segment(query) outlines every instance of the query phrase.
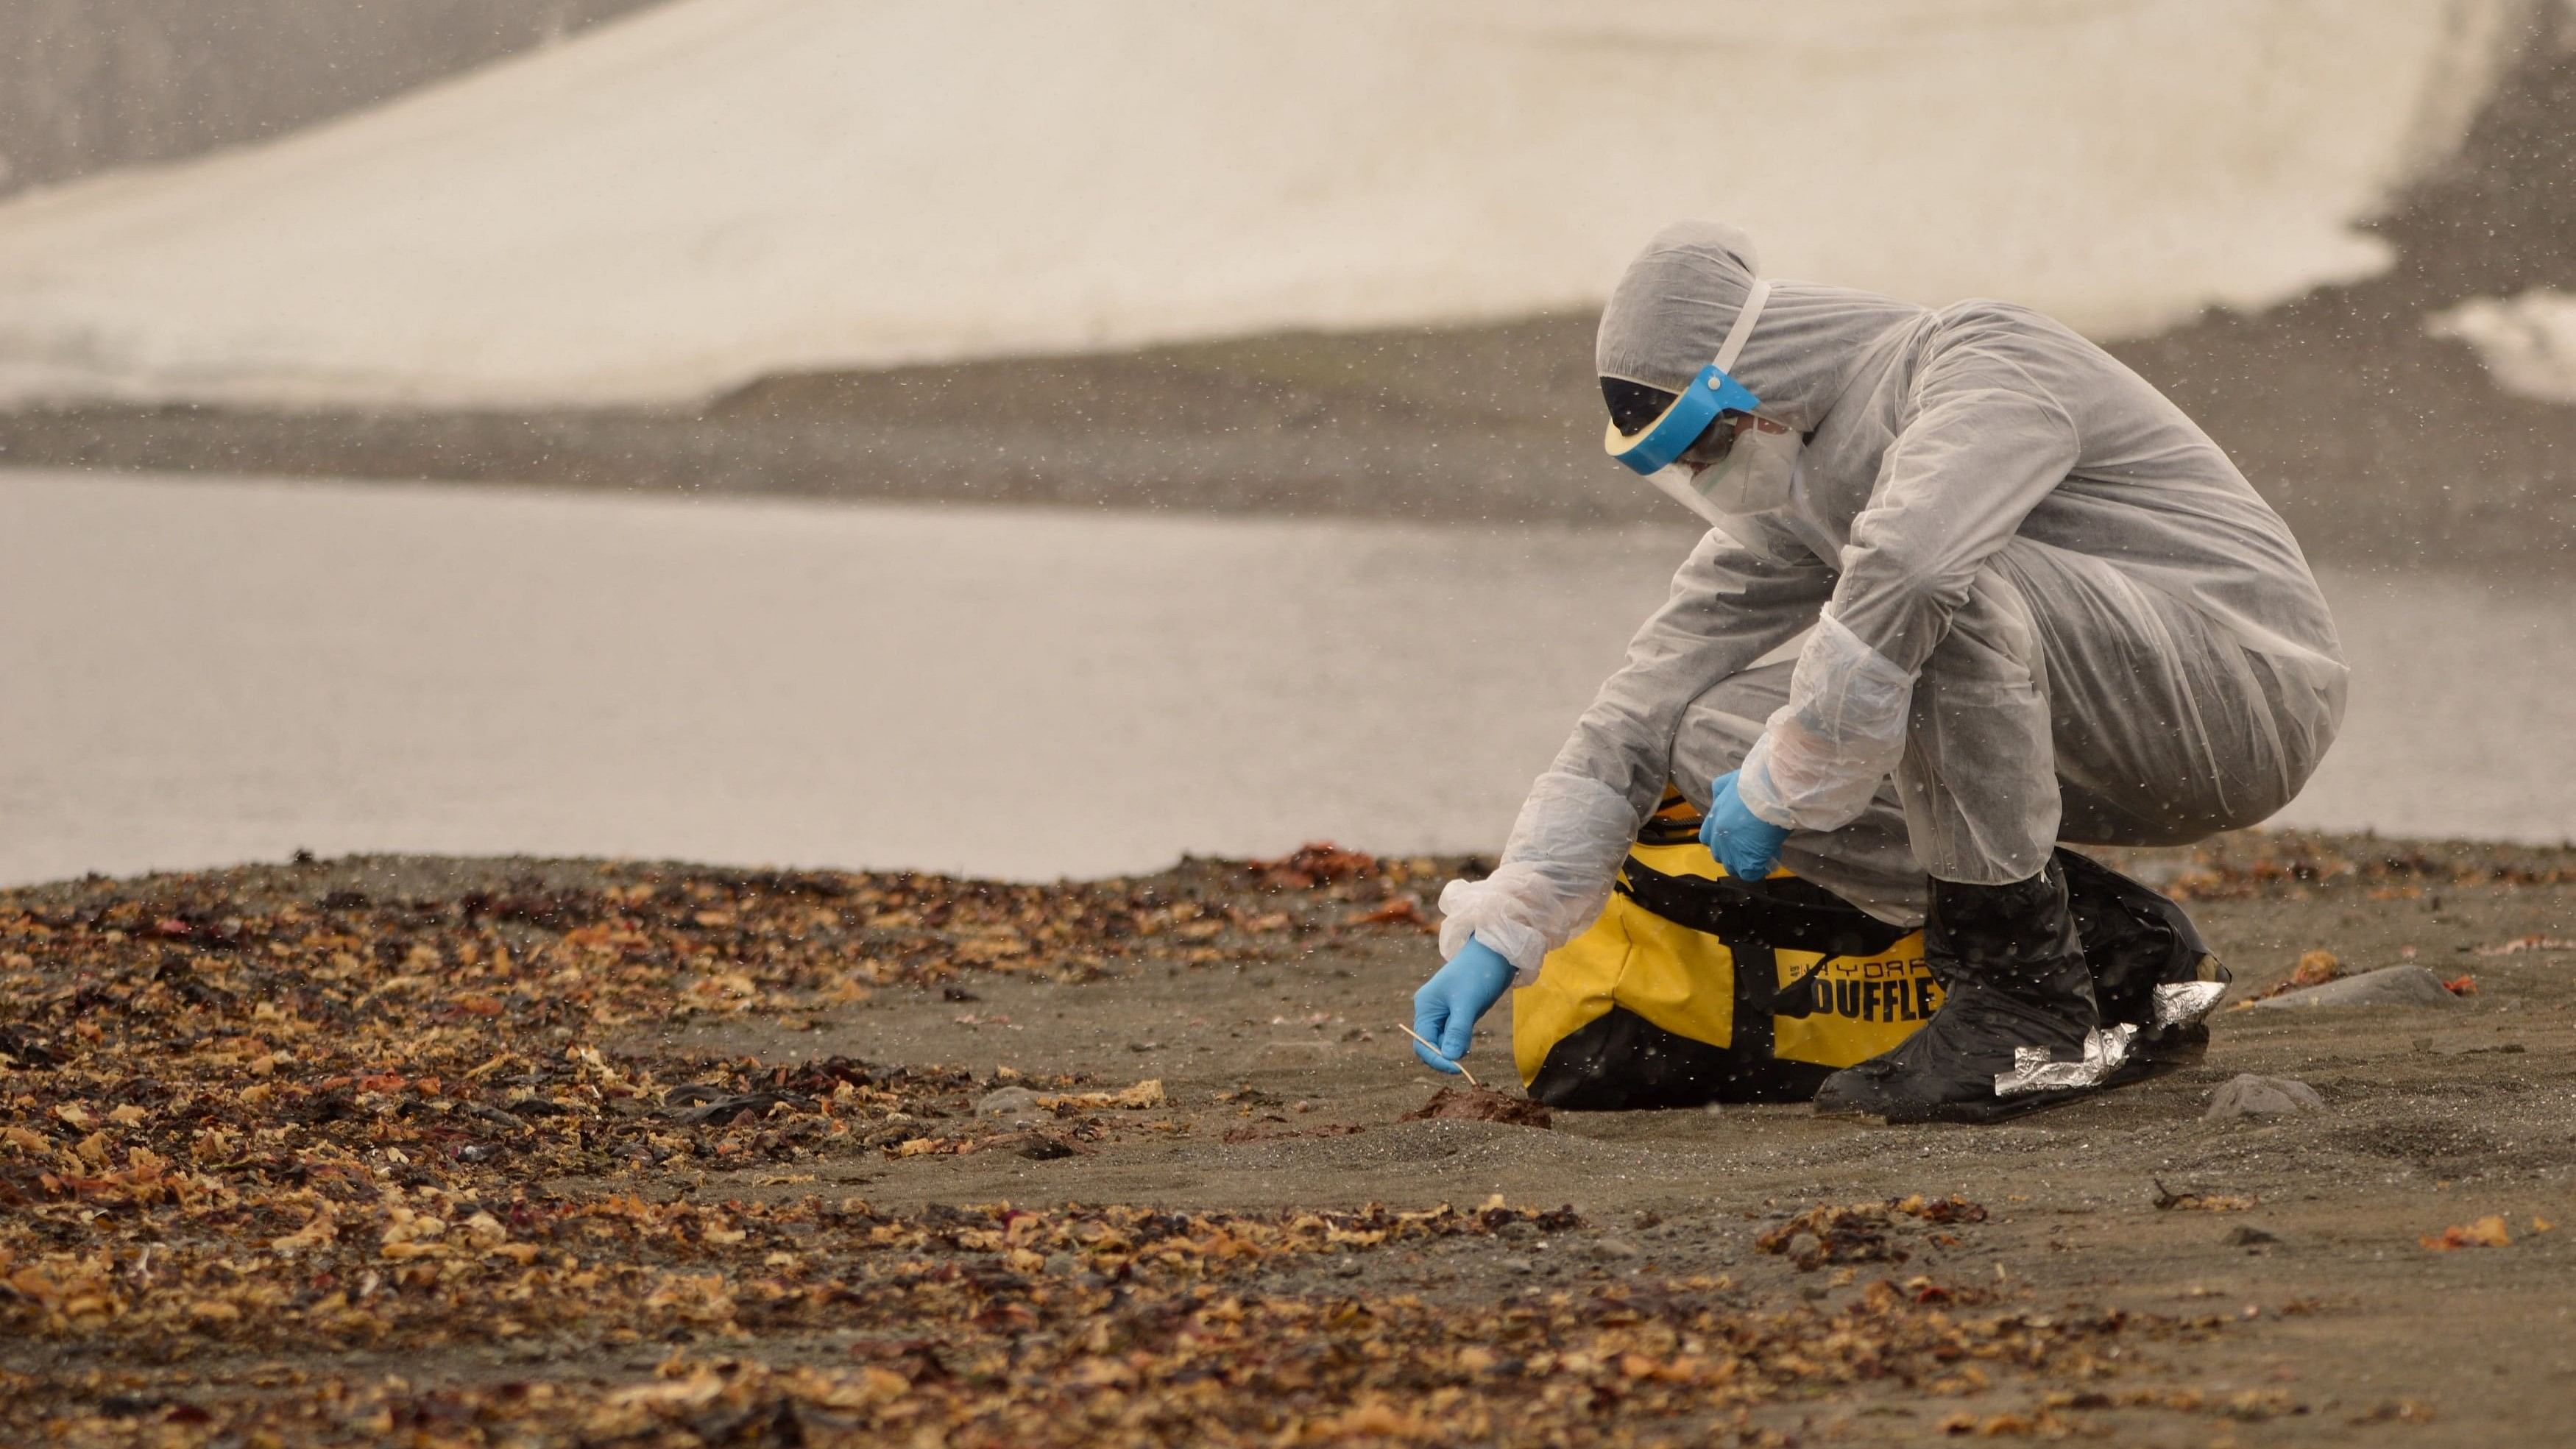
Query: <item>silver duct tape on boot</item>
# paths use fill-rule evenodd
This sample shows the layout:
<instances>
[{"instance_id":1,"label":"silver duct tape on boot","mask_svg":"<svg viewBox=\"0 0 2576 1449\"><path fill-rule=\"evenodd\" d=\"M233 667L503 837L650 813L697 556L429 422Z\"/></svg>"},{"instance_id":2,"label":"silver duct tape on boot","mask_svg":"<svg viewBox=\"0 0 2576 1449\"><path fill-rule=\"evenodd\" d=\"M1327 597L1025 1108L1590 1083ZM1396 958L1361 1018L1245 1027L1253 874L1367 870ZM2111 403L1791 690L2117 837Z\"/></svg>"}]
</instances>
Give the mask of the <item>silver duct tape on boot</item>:
<instances>
[{"instance_id":1,"label":"silver duct tape on boot","mask_svg":"<svg viewBox=\"0 0 2576 1449\"><path fill-rule=\"evenodd\" d=\"M2197 1024L2211 1014L2229 989L2226 981L2183 981L2165 983L2154 987L2151 1005L2154 1030L2161 1031Z\"/></svg>"},{"instance_id":2,"label":"silver duct tape on boot","mask_svg":"<svg viewBox=\"0 0 2576 1449\"><path fill-rule=\"evenodd\" d=\"M2015 1067L1995 1075L1995 1093L2000 1097L2038 1091L2080 1089L2101 1086L2126 1061L2137 1027L2129 1022L2093 1030L2086 1036L2080 1061L2055 1061L2047 1048L2024 1046L2015 1049Z\"/></svg>"}]
</instances>

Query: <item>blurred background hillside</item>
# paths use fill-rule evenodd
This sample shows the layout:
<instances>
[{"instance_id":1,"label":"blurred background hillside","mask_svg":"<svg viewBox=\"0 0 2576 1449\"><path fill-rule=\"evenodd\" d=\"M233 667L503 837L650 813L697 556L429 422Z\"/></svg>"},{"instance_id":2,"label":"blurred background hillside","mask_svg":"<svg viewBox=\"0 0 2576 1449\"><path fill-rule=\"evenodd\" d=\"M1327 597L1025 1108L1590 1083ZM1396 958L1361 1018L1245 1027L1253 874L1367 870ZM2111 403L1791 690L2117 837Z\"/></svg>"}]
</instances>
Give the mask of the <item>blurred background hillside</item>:
<instances>
[{"instance_id":1,"label":"blurred background hillside","mask_svg":"<svg viewBox=\"0 0 2576 1449\"><path fill-rule=\"evenodd\" d=\"M462 389L440 379L301 391L239 377L218 387L203 357L143 365L91 365L99 348L124 345L139 357L277 343L268 331L194 334L169 321L208 293L237 294L264 330L286 307L231 261L246 245L287 247L376 202L330 169L372 176L418 164L423 188L455 187L422 134L483 130L506 150L510 104L561 104L567 130L604 129L569 99L582 86L613 95L593 73L537 62L475 90L342 127L302 150L219 159L191 200L183 177L124 201L67 193L55 211L121 212L83 228L0 212L0 248L14 228L44 254L11 308L0 249L0 338L20 338L18 358L0 351L0 457L19 463L579 484L623 488L1588 522L1660 519L1664 505L1601 464L1581 304L1531 306L1565 284L1502 276L1487 291L1425 300L1416 310L1465 315L1424 324L1367 325L1371 315L1402 314L1405 299L1339 295L1292 277L1283 301L1254 300L1249 318L1312 317L1322 328L1208 325L1221 336L1186 340L1198 325L1112 275L1098 301L1075 301L1107 320L1077 323L1107 340L1068 347L1037 298L1016 345L1002 324L962 317L942 342L937 319L875 323L852 312L846 351L969 355L925 365L800 366L838 346L827 335L784 345L697 339L692 308L712 305L655 275L614 304L634 313L628 352L749 347L729 384L587 385L532 373L533 397L509 402L508 382ZM1758 236L1762 214L1820 202L1825 243L1793 235L1792 259L1829 250L1846 265L1816 278L1872 285L1880 274L1928 292L1946 277L2004 290L2016 272L2201 418L2323 557L2371 561L2563 557L2576 516L2562 458L2576 445L2576 405L2499 383L2495 346L2576 378L2565 312L2486 315L2487 352L2432 321L2473 298L2500 305L2576 285L2576 9L2563 3L2391 3L2305 15L2314 6L2245 7L2277 23L2245 25L2211 52L2316 43L2307 23L2342 27L2345 46L2378 47L2405 58L2388 73L2275 58L2315 87L2372 85L2336 105L2374 105L2408 119L2370 162L2379 192L2353 191L2350 245L2385 244L2382 264L2338 256L2281 262L2277 222L2237 238L2173 180L2180 171L2237 169L2247 195L2289 186L2340 111L2256 70L2262 90L2214 91L2193 113L2220 119L2199 140L2131 135L2148 117L2069 141L2101 152L2080 174L2102 174L2123 208L2089 224L2080 206L2045 215L2018 236L1997 221L1992 245L2029 254L2018 269L1999 260L1981 269L1957 218L1930 217L1919 235L1847 194L1882 183L1873 175L1837 175L1832 157L1889 151L1915 97L1892 79L1886 105L1793 177L1736 173ZM0 22L33 39L8 48L20 82L0 95L0 144L12 186L60 180L113 163L167 159L257 140L509 53L543 48L634 7L633 0L396 0L362 9L242 0L190 5L124 0L4 0ZM207 268L204 289L154 304L154 317L135 325L63 302L61 254L77 240L166 225L182 238L209 231L207 195L267 197L299 186L312 198L276 209L276 231L174 244L98 285L130 288L135 275L184 289L191 268ZM761 12L781 7L699 0L660 8L672 27L700 20L703 57L682 53L679 75L777 64L702 44L707 34L757 33ZM2120 251L2202 250L2183 265L2222 271L2241 246L2260 304L2187 305L2193 290L2225 295L2224 278L2177 277L2164 296ZM1706 74L1711 106L1734 103L1723 37L1692 31L1669 7L1635 6L1629 17ZM1031 245L1066 237L1066 273L1100 272L1108 223L1086 242L1083 222L1030 214ZM961 248L1013 224L1009 192L1023 174L1000 164L987 212L956 219ZM1102 95L1103 141L1113 148L1190 116L1185 109L1131 123ZM852 142L801 159L819 190L839 181L837 166L875 183L887 173L848 161ZM1879 11L1898 42L1952 19L1935 3ZM1837 72L1877 61L1810 54L1843 105L1878 82ZM632 224L647 246L665 214L604 207L589 231ZM1113 61L1070 54L1057 68L1085 86L1115 79ZM1677 187L1672 207L1717 212L1728 185ZM1182 145L1162 160L1211 177L1235 163ZM752 112L737 93L710 110L725 126L785 125ZM1479 251L1511 250L1513 231L1449 226ZM586 180L640 152L568 153ZM1524 32L1512 53L1560 53L1582 41ZM627 44L626 70L675 64L650 46ZM2035 44L2018 21L1972 45ZM959 147L932 134L909 143L943 164ZM2248 154L2231 154L2229 107L2240 109ZM1118 345L1120 335L1183 334L1168 345ZM991 6L952 11L963 26L995 22ZM1395 158L1433 138L1378 138ZM1535 104L1504 76L1496 103ZM2063 176L2034 171L2029 191L2067 187ZM1389 25L1381 7L1356 7L1353 23ZM848 236L852 268L869 262L864 237ZM525 354L525 345L496 330L488 347ZM780 240L744 242L747 268ZM1653 161L1666 143L1639 136L1638 159ZM349 313L374 304L357 292L331 303ZM1598 85L1598 76L1568 70L1561 85ZM1033 196L1028 209L1062 211L1063 199ZM1100 208L1133 201L1107 182ZM1213 253L1200 264L1225 273L1237 259ZM995 252L990 265L1009 273L1020 253Z\"/></svg>"},{"instance_id":2,"label":"blurred background hillside","mask_svg":"<svg viewBox=\"0 0 2576 1449\"><path fill-rule=\"evenodd\" d=\"M653 0L376 0L359 4L316 4L309 0L0 0L0 154L0 195L124 165L173 160L271 136L386 99L417 85L553 41Z\"/></svg>"}]
</instances>

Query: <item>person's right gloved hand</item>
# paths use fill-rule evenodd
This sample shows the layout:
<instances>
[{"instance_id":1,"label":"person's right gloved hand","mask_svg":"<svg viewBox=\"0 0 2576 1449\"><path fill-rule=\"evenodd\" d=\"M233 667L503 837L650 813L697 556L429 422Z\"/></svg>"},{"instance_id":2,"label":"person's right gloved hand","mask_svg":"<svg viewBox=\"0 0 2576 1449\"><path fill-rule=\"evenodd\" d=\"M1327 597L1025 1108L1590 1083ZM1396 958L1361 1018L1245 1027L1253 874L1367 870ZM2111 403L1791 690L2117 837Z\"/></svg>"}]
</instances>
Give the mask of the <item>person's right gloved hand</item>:
<instances>
[{"instance_id":1,"label":"person's right gloved hand","mask_svg":"<svg viewBox=\"0 0 2576 1449\"><path fill-rule=\"evenodd\" d=\"M1413 1051L1421 1061L1439 1071L1455 1074L1460 1070L1455 1063L1471 1049L1475 1022L1499 1000L1516 975L1512 963L1491 948L1473 938L1416 991L1414 1030L1417 1036L1436 1045L1437 1053L1416 1041Z\"/></svg>"},{"instance_id":2,"label":"person's right gloved hand","mask_svg":"<svg viewBox=\"0 0 2576 1449\"><path fill-rule=\"evenodd\" d=\"M1744 804L1738 791L1738 772L1730 772L1713 780L1711 802L1699 834L1704 845L1729 874L1740 881L1764 880L1774 866L1790 830L1758 817Z\"/></svg>"}]
</instances>

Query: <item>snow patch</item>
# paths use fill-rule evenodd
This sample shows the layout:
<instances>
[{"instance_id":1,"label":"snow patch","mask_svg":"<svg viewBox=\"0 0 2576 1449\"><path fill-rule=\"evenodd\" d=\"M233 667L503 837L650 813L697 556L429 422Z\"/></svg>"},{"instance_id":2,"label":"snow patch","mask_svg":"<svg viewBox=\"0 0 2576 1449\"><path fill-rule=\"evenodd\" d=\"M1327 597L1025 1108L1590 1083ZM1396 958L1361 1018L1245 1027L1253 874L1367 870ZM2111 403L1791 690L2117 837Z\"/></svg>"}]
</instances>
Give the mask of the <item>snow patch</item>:
<instances>
[{"instance_id":1,"label":"snow patch","mask_svg":"<svg viewBox=\"0 0 2576 1449\"><path fill-rule=\"evenodd\" d=\"M2548 402L2576 404L2576 295L2549 289L2535 289L2510 299L2474 298L2426 319L2425 328L2431 336L2463 340L2472 346L2500 388L2515 395Z\"/></svg>"}]
</instances>

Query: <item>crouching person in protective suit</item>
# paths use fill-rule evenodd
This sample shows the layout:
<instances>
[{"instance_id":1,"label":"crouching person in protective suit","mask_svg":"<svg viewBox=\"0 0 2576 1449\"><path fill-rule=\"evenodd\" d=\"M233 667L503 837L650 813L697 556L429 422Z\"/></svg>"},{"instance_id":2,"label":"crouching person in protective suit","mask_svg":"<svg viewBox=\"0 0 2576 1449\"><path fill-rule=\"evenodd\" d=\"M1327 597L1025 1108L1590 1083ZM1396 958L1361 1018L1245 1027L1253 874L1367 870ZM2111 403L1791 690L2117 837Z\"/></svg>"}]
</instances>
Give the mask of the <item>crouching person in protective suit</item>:
<instances>
[{"instance_id":1,"label":"crouching person in protective suit","mask_svg":"<svg viewBox=\"0 0 2576 1449\"><path fill-rule=\"evenodd\" d=\"M1574 1105L1645 1105L1663 1095L1813 1095L1820 1109L1902 1120L1990 1120L2113 1085L2195 1051L2226 980L2176 906L2060 844L2177 845L2261 821L2293 799L2333 739L2348 677L2329 612L2291 533L2211 440L2156 390L2094 345L2032 310L1983 300L1932 310L1846 289L1760 279L1749 239L1713 222L1667 228L1627 270L1604 311L1597 357L1613 455L1713 525L1527 800L1494 873L1443 890L1442 967L1415 997L1423 1061L1448 1071L1507 987L1541 985L1542 963L1613 978L1597 990L1523 992L1563 1033L1548 1041L1516 1029L1525 1079ZM1864 1004L1883 1033L1779 1052L1781 1022L1810 1023L1820 997ZM1694 866L1682 866L1669 835L1695 813ZM1697 1086L1669 1082L1693 1042L1725 1055L1682 1068ZM1932 985L1892 984L1910 948ZM1810 629L1793 665L1754 662ZM1886 980L1833 996L1855 962ZM1695 937L1715 943L1700 968L1685 960ZM1732 977L1712 1012L1710 968Z\"/></svg>"}]
</instances>

